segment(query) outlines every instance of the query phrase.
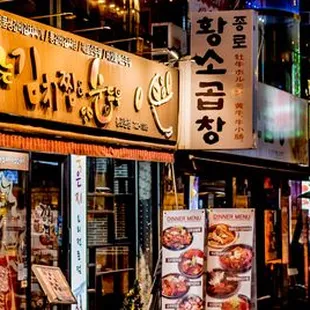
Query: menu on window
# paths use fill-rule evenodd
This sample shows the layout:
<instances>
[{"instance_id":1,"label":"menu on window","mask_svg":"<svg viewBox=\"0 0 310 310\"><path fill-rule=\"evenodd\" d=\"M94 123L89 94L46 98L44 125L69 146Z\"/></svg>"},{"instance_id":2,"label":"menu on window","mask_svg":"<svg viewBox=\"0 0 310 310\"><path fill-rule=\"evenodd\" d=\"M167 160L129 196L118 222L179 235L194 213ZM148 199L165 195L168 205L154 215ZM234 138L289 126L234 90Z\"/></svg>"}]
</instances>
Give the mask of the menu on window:
<instances>
[{"instance_id":1,"label":"menu on window","mask_svg":"<svg viewBox=\"0 0 310 310\"><path fill-rule=\"evenodd\" d=\"M180 310L191 309L204 310L203 293L204 255L205 223L205 210L179 210L177 211L164 211L163 216L162 249L162 309L176 309Z\"/></svg>"},{"instance_id":2,"label":"menu on window","mask_svg":"<svg viewBox=\"0 0 310 310\"><path fill-rule=\"evenodd\" d=\"M252 266L254 268L254 259L253 238L254 220L255 214L254 209L214 209L209 211L208 218L207 257L206 303L205 309L219 310L232 309L242 309L251 310L251 295Z\"/></svg>"}]
</instances>

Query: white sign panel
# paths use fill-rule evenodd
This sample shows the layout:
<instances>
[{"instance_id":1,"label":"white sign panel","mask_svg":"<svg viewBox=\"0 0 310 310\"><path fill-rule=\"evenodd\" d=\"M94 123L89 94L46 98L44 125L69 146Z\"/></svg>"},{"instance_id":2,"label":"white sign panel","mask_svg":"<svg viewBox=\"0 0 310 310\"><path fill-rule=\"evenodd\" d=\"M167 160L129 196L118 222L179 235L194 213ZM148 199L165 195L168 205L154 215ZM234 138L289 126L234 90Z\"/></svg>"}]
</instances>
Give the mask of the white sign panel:
<instances>
[{"instance_id":1,"label":"white sign panel","mask_svg":"<svg viewBox=\"0 0 310 310\"><path fill-rule=\"evenodd\" d=\"M185 144L185 149L244 149L253 147L253 106L254 88L256 84L256 77L254 73L256 68L257 58L256 54L257 48L256 13L250 9L242 11L225 11L192 13L192 27L191 54L193 61L191 72L191 104L187 104L187 113L191 113L190 122L182 124L191 132Z\"/></svg>"},{"instance_id":2,"label":"white sign panel","mask_svg":"<svg viewBox=\"0 0 310 310\"><path fill-rule=\"evenodd\" d=\"M258 83L257 118L257 149L238 151L233 151L233 153L247 156L284 162L308 165L308 102L291 94L268 85L262 83Z\"/></svg>"},{"instance_id":3,"label":"white sign panel","mask_svg":"<svg viewBox=\"0 0 310 310\"><path fill-rule=\"evenodd\" d=\"M205 210L179 210L177 211L165 211L163 215L162 252L162 309L175 309L180 310L191 309L204 310L203 293L203 276L205 264L204 255L205 216Z\"/></svg>"},{"instance_id":4,"label":"white sign panel","mask_svg":"<svg viewBox=\"0 0 310 310\"><path fill-rule=\"evenodd\" d=\"M209 213L208 220L209 228L208 226L207 260L206 309L218 310L225 309L252 309L251 304L256 301L251 301L251 291L252 269L254 265L253 233L254 227L254 209L212 209Z\"/></svg>"},{"instance_id":5,"label":"white sign panel","mask_svg":"<svg viewBox=\"0 0 310 310\"><path fill-rule=\"evenodd\" d=\"M189 0L189 8L191 12L195 11L196 12L204 12L218 10L235 10L240 8L243 4L243 2L239 0Z\"/></svg>"},{"instance_id":6,"label":"white sign panel","mask_svg":"<svg viewBox=\"0 0 310 310\"><path fill-rule=\"evenodd\" d=\"M71 187L71 284L72 290L79 305L72 306L71 310L82 309L87 309L87 272L86 243L86 219L87 221L86 208L86 156L81 156L71 155L71 181L70 179Z\"/></svg>"}]
</instances>

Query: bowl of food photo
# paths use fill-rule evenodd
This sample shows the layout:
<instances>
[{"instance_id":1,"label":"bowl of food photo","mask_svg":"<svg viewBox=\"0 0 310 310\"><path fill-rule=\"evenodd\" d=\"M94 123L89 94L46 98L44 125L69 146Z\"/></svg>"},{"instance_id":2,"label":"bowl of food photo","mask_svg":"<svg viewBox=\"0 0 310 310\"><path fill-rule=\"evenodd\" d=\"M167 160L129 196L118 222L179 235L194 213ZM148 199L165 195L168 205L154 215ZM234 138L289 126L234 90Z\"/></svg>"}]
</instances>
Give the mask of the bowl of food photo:
<instances>
[{"instance_id":1,"label":"bowl of food photo","mask_svg":"<svg viewBox=\"0 0 310 310\"><path fill-rule=\"evenodd\" d=\"M171 273L162 277L162 296L169 299L177 299L183 297L188 292L190 287L189 284L188 280L183 275L176 273Z\"/></svg>"},{"instance_id":2,"label":"bowl of food photo","mask_svg":"<svg viewBox=\"0 0 310 310\"><path fill-rule=\"evenodd\" d=\"M230 272L220 269L215 269L207 273L207 293L210 297L222 299L228 298L236 294L240 287L240 282L236 279L236 275L234 273Z\"/></svg>"},{"instance_id":3,"label":"bowl of food photo","mask_svg":"<svg viewBox=\"0 0 310 310\"><path fill-rule=\"evenodd\" d=\"M178 310L204 310L204 305L203 301L199 296L191 294L184 297L178 305Z\"/></svg>"},{"instance_id":4,"label":"bowl of food photo","mask_svg":"<svg viewBox=\"0 0 310 310\"><path fill-rule=\"evenodd\" d=\"M166 248L170 250L176 251L185 249L186 248L191 244L193 240L193 236L191 232L188 231L188 229L182 226L174 226L172 227L167 228L163 231L162 238L162 245Z\"/></svg>"},{"instance_id":5,"label":"bowl of food photo","mask_svg":"<svg viewBox=\"0 0 310 310\"><path fill-rule=\"evenodd\" d=\"M227 246L232 244L236 241L238 236L236 231L232 230L230 226L226 224L220 223L219 224L215 224L210 226L208 229L208 246L212 248L221 249L225 248Z\"/></svg>"},{"instance_id":6,"label":"bowl of food photo","mask_svg":"<svg viewBox=\"0 0 310 310\"><path fill-rule=\"evenodd\" d=\"M241 294L234 296L227 300L222 303L221 310L251 310L251 303L250 299L247 296Z\"/></svg>"},{"instance_id":7,"label":"bowl of food photo","mask_svg":"<svg viewBox=\"0 0 310 310\"><path fill-rule=\"evenodd\" d=\"M246 272L251 269L252 265L253 255L253 250L251 246L243 244L235 244L225 248L219 257L219 261L221 266L224 270L226 270L238 273L242 273Z\"/></svg>"},{"instance_id":8,"label":"bowl of food photo","mask_svg":"<svg viewBox=\"0 0 310 310\"><path fill-rule=\"evenodd\" d=\"M204 268L204 256L205 258L203 251L202 251L198 249L188 249L180 255L180 261L178 265L178 267L181 273L182 274L187 277L193 279L198 278L203 274Z\"/></svg>"}]
</instances>

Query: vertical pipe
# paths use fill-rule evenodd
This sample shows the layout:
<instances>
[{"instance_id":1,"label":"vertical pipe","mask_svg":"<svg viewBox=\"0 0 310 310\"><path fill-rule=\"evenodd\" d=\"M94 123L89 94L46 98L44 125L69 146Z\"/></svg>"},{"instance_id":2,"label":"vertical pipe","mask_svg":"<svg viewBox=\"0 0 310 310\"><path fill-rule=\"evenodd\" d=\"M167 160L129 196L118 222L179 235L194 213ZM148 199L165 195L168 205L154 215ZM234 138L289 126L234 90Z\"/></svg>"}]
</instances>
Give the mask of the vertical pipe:
<instances>
[{"instance_id":1,"label":"vertical pipe","mask_svg":"<svg viewBox=\"0 0 310 310\"><path fill-rule=\"evenodd\" d=\"M62 0L56 0L56 14L60 14L62 11ZM60 29L62 28L62 18L61 16L57 16L56 19L56 27Z\"/></svg>"},{"instance_id":2,"label":"vertical pipe","mask_svg":"<svg viewBox=\"0 0 310 310\"><path fill-rule=\"evenodd\" d=\"M49 0L49 13L50 15L54 14L54 0ZM51 17L49 17L49 24L52 26L54 26L54 19L51 15Z\"/></svg>"}]
</instances>

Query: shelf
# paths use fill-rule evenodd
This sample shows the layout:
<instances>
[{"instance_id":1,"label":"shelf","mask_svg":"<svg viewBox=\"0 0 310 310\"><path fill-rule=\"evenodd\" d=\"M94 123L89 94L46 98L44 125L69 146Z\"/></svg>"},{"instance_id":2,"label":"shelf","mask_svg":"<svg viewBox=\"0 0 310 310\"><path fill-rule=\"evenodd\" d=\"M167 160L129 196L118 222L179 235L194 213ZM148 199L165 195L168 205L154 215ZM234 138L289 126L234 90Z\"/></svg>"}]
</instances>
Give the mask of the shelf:
<instances>
[{"instance_id":1,"label":"shelf","mask_svg":"<svg viewBox=\"0 0 310 310\"><path fill-rule=\"evenodd\" d=\"M87 196L90 197L112 197L116 196L112 193L104 192L100 192L102 193L88 193Z\"/></svg>"},{"instance_id":2,"label":"shelf","mask_svg":"<svg viewBox=\"0 0 310 310\"><path fill-rule=\"evenodd\" d=\"M123 268L125 269L120 269L114 270L104 271L98 272L97 271L96 276L100 276L116 273L120 273L130 271L134 271L134 268Z\"/></svg>"},{"instance_id":3,"label":"shelf","mask_svg":"<svg viewBox=\"0 0 310 310\"><path fill-rule=\"evenodd\" d=\"M112 210L88 210L87 213L94 214L113 214L116 212Z\"/></svg>"},{"instance_id":4,"label":"shelf","mask_svg":"<svg viewBox=\"0 0 310 310\"><path fill-rule=\"evenodd\" d=\"M117 193L113 195L117 196L130 196L134 194L132 193Z\"/></svg>"},{"instance_id":5,"label":"shelf","mask_svg":"<svg viewBox=\"0 0 310 310\"><path fill-rule=\"evenodd\" d=\"M87 245L88 248L97 248L114 247L130 246L133 244L130 242L118 242L116 239L116 243L108 243L101 245Z\"/></svg>"},{"instance_id":6,"label":"shelf","mask_svg":"<svg viewBox=\"0 0 310 310\"><path fill-rule=\"evenodd\" d=\"M114 176L114 179L134 179L134 176Z\"/></svg>"}]
</instances>

